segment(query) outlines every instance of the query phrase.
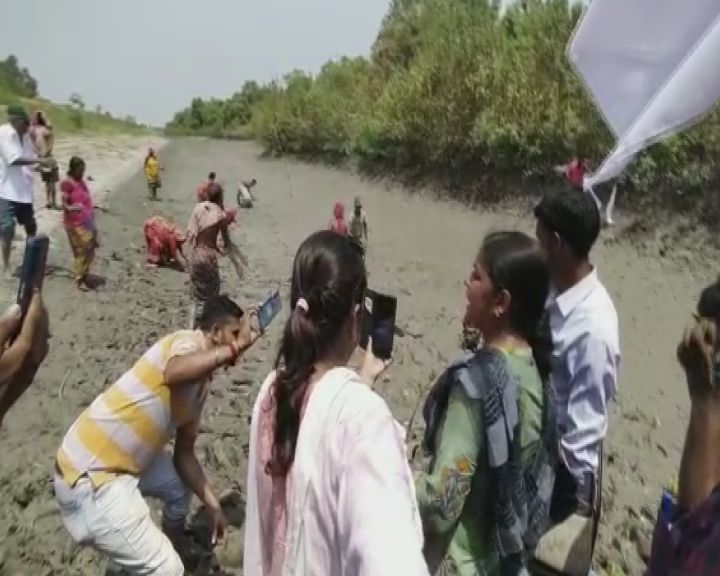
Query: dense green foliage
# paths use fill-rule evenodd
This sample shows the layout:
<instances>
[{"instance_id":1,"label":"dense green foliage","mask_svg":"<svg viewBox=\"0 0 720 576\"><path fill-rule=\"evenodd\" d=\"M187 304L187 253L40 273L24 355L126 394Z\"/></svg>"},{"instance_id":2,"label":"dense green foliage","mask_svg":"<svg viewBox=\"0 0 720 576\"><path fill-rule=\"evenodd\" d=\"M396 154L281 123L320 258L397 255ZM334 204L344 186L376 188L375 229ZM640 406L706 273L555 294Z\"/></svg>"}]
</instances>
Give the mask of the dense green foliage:
<instances>
[{"instance_id":1,"label":"dense green foliage","mask_svg":"<svg viewBox=\"0 0 720 576\"><path fill-rule=\"evenodd\" d=\"M353 158L369 165L413 175L449 177L452 183L471 182L470 200L497 195L552 174L552 167L579 153L598 163L613 145L611 136L567 61L565 49L582 9L568 0L522 0L503 12L492 0L394 0L381 28L369 58L344 59L326 64L315 77L297 71L270 85L242 119L250 121L252 132L271 152L300 154L331 159ZM631 194L636 201L669 201L696 205L701 193L714 186L718 172L720 117L716 111L697 128L652 148L635 162L626 175L626 185L646 194Z\"/></svg>"},{"instance_id":2,"label":"dense green foliage","mask_svg":"<svg viewBox=\"0 0 720 576\"><path fill-rule=\"evenodd\" d=\"M38 98L38 84L26 68L20 68L17 59L14 55L10 55L4 61L0 60L0 122L5 120L5 107L12 104L22 105L30 112L37 110L42 110L47 114L58 133L75 132L126 133L145 132L150 131L147 127L139 125L131 118L120 120L114 118L108 113L99 108L94 112L86 111L84 102L79 94L73 93L69 98L70 105L57 104Z\"/></svg>"},{"instance_id":3,"label":"dense green foliage","mask_svg":"<svg viewBox=\"0 0 720 576\"><path fill-rule=\"evenodd\" d=\"M0 60L0 92L5 92L28 98L33 98L37 97L38 91L38 86L37 82L31 75L27 68L21 68L15 55L10 55L4 60Z\"/></svg>"},{"instance_id":4,"label":"dense green foliage","mask_svg":"<svg viewBox=\"0 0 720 576\"><path fill-rule=\"evenodd\" d=\"M217 99L203 100L199 98L193 99L190 106L184 110L176 114L172 121L166 126L166 133L173 135L193 134L209 136L233 138L242 138L248 136L247 129L251 116L253 106L267 93L268 89L260 87L257 83L250 81L245 83L241 91L236 93L228 99L224 100Z\"/></svg>"}]
</instances>

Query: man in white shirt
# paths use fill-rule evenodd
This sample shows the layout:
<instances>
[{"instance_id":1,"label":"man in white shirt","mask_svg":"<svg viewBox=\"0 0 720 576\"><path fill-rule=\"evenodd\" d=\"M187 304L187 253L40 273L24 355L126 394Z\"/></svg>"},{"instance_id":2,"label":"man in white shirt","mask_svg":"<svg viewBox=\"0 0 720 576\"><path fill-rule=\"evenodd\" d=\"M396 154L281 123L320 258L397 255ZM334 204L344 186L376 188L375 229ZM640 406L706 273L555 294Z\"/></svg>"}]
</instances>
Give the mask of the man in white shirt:
<instances>
[{"instance_id":1,"label":"man in white shirt","mask_svg":"<svg viewBox=\"0 0 720 576\"><path fill-rule=\"evenodd\" d=\"M554 521L559 522L573 513L588 516L592 514L593 490L601 458L601 449L608 427L607 404L616 394L620 355L618 317L612 301L589 259L590 250L599 236L601 217L591 196L567 190L546 195L535 209L537 238L547 255L553 287L548 304L548 317L554 345L552 383L555 398L561 448L561 463L558 470L551 514Z\"/></svg>"},{"instance_id":2,"label":"man in white shirt","mask_svg":"<svg viewBox=\"0 0 720 576\"><path fill-rule=\"evenodd\" d=\"M25 109L19 106L9 106L7 110L8 122L0 126L0 237L2 244L2 261L4 274L8 271L12 241L14 237L16 222L23 226L28 237L35 236L37 229L33 207L33 176L31 167L41 162L37 158L28 131L30 126L29 117Z\"/></svg>"}]
</instances>

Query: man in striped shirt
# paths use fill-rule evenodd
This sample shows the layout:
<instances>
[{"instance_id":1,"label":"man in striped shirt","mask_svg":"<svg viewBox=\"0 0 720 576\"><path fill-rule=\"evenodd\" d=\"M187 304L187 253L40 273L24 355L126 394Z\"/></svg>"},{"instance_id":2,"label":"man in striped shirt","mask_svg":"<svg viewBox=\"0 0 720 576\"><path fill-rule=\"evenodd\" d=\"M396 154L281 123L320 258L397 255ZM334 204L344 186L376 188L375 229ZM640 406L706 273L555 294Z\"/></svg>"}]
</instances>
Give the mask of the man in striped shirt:
<instances>
[{"instance_id":1,"label":"man in striped shirt","mask_svg":"<svg viewBox=\"0 0 720 576\"><path fill-rule=\"evenodd\" d=\"M194 451L203 406L213 374L219 368L233 365L256 338L249 319L228 296L217 296L206 303L196 331L178 331L160 340L143 355L134 366L98 397L75 421L66 434L56 457L55 490L64 524L76 542L94 547L132 574L151 574L157 576L183 576L184 568L180 555L186 552L184 529L192 494L196 494L212 517L213 544L225 537L226 523L219 502L208 483ZM153 523L143 496L158 497L164 504L162 530ZM175 443L173 457L165 452L165 447L174 437Z\"/></svg>"}]
</instances>

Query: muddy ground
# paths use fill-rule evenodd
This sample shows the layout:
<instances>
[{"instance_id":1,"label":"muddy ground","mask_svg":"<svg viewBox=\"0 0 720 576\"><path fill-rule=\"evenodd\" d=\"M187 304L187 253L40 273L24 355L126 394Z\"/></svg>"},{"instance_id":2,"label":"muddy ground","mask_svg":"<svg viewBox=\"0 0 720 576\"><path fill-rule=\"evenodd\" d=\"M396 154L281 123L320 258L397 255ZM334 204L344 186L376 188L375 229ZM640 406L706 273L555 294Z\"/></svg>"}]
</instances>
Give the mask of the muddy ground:
<instances>
[{"instance_id":1,"label":"muddy ground","mask_svg":"<svg viewBox=\"0 0 720 576\"><path fill-rule=\"evenodd\" d=\"M140 224L148 215L163 214L185 225L192 207L197 183L213 169L231 190L240 178L257 177L259 201L254 209L241 212L233 234L251 261L244 281L240 283L224 268L224 289L245 305L253 305L278 285L286 298L292 256L298 243L309 233L328 224L332 203L339 198L349 205L356 194L363 198L370 223L369 265L371 286L399 296L399 324L407 334L396 341L395 363L378 387L401 422L408 419L431 372L439 370L458 353L460 315L464 307L463 282L484 232L514 226L532 233L534 223L524 210L514 213L480 213L449 202L441 203L376 182L370 182L341 171L289 161L261 159L254 144L188 140L171 143L160 155L166 169L160 203L150 203L139 173L115 190L106 202L110 211L98 215L102 246L94 272L105 279L105 285L90 295L77 293L67 270L70 260L65 237L57 229L51 255L52 274L46 279L45 296L50 312L53 335L50 354L33 387L8 416L0 436L0 561L2 574L32 576L103 574L106 564L92 552L77 549L61 527L52 496L51 469L61 437L76 415L160 336L187 324L188 284L184 273L145 268ZM668 259L640 254L633 246L605 238L596 250L595 261L619 311L623 354L620 391L611 421L604 492L604 516L597 559L600 568L614 564L628 574L641 573L634 541L637 535L648 532L662 486L670 481L678 466L688 405L685 386L674 361L675 345L701 287L716 274L715 266L680 266ZM276 321L268 336L251 351L242 365L216 379L205 413L198 451L216 488L244 491L249 419L254 395L272 363L282 321ZM228 546L216 558L228 574L241 574L242 529L231 530ZM1 287L8 298L15 285L11 280Z\"/></svg>"}]
</instances>

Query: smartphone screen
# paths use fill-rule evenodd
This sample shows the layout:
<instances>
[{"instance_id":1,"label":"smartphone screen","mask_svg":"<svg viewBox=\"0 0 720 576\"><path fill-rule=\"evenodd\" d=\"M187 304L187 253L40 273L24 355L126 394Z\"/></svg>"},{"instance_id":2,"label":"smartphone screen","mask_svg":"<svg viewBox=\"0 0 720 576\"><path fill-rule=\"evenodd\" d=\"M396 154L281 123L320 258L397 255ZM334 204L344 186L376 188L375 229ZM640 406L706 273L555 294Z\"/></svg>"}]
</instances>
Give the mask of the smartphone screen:
<instances>
[{"instance_id":1,"label":"smartphone screen","mask_svg":"<svg viewBox=\"0 0 720 576\"><path fill-rule=\"evenodd\" d=\"M32 297L33 290L42 288L46 265L49 246L49 238L44 235L37 235L26 242L24 257L21 271L17 297L17 303L21 306L23 317L27 311Z\"/></svg>"},{"instance_id":2,"label":"smartphone screen","mask_svg":"<svg viewBox=\"0 0 720 576\"><path fill-rule=\"evenodd\" d=\"M397 302L396 298L391 296L375 293L373 300L372 319L372 332L373 352L378 358L387 359L391 358L393 349Z\"/></svg>"},{"instance_id":3,"label":"smartphone screen","mask_svg":"<svg viewBox=\"0 0 720 576\"><path fill-rule=\"evenodd\" d=\"M258 319L260 331L264 332L276 316L277 316L281 309L281 301L279 291L276 291L268 297L262 304L258 310Z\"/></svg>"},{"instance_id":4,"label":"smartphone screen","mask_svg":"<svg viewBox=\"0 0 720 576\"><path fill-rule=\"evenodd\" d=\"M368 341L372 336L373 344L373 352L378 358L385 359L391 358L393 349L397 301L395 297L368 290L366 296L364 306L362 311L360 345L363 349L367 349Z\"/></svg>"},{"instance_id":5,"label":"smartphone screen","mask_svg":"<svg viewBox=\"0 0 720 576\"><path fill-rule=\"evenodd\" d=\"M363 302L363 306L360 315L361 331L359 344L362 349L366 349L372 328L372 313L374 292L371 290L367 290Z\"/></svg>"}]
</instances>

